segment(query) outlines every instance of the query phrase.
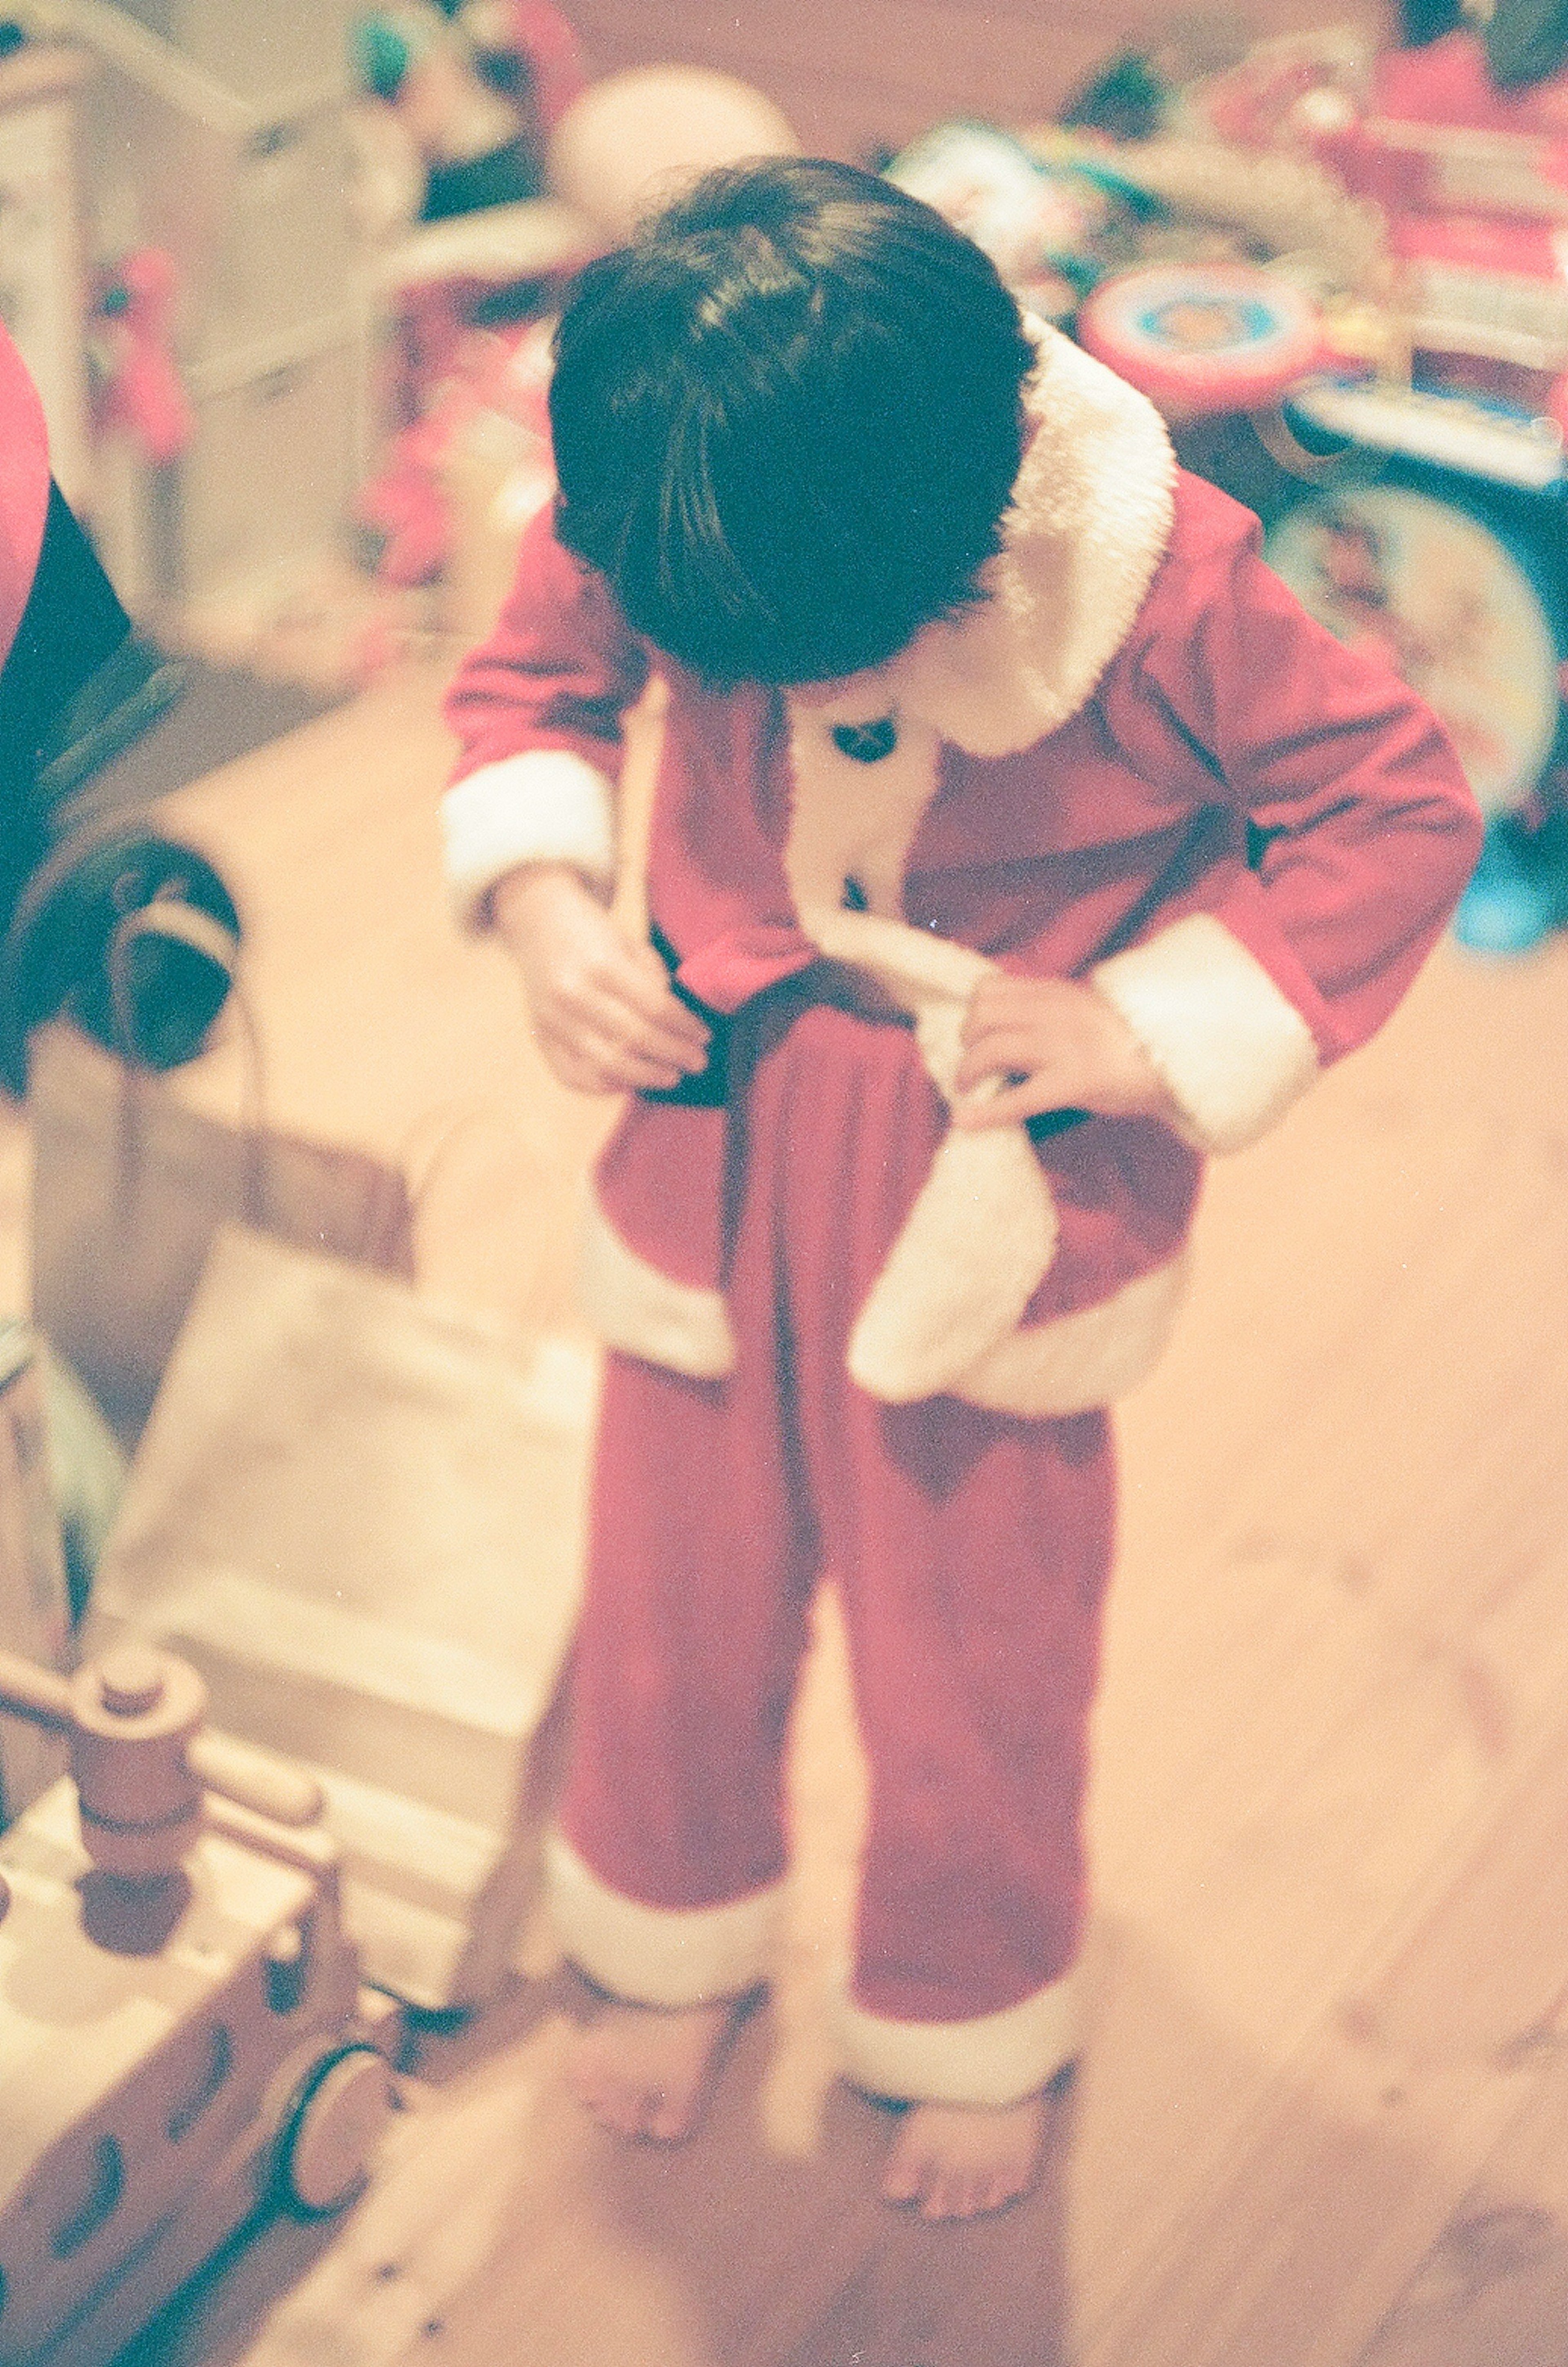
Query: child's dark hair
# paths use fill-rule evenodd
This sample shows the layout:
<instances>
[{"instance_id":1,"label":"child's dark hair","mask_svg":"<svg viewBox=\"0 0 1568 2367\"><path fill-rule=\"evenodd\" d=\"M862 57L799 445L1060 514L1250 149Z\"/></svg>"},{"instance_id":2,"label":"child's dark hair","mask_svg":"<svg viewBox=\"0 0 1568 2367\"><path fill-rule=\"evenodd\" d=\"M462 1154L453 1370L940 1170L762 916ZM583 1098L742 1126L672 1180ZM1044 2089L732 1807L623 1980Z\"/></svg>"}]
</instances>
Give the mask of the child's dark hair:
<instances>
[{"instance_id":1,"label":"child's dark hair","mask_svg":"<svg viewBox=\"0 0 1568 2367\"><path fill-rule=\"evenodd\" d=\"M609 580L633 629L715 683L824 681L884 663L928 622L975 596L975 575L995 549L1022 450L1021 385L1036 361L1014 302L986 256L929 208L875 176L829 161L772 160L717 171L580 277L558 329L551 410L560 489L559 538Z\"/></svg>"}]
</instances>

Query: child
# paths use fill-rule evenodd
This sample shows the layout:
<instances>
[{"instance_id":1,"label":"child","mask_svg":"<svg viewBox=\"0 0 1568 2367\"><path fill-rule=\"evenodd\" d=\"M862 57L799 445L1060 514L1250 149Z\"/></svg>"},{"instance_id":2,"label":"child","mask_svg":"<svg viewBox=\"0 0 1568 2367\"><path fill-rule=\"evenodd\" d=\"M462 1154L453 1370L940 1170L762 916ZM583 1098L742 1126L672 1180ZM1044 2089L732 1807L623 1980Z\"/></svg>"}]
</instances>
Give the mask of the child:
<instances>
[{"instance_id":1,"label":"child","mask_svg":"<svg viewBox=\"0 0 1568 2367\"><path fill-rule=\"evenodd\" d=\"M613 2000L578 2043L576 2088L610 2127L672 2141L692 2127L741 2000L767 1977L784 1873L779 1759L815 1581L830 1572L844 1603L872 1796L854 1951L840 2005L844 2072L868 2091L907 2101L883 2191L936 2219L996 2209L1031 2182L1050 2082L1076 2050L1085 1752L1113 1514L1105 1406L1153 1362L1173 1313L1202 1151L1246 1145L1390 1013L1456 901L1479 843L1467 788L1432 717L1388 671L1353 657L1307 618L1259 561L1255 520L1174 464L1161 421L1143 399L1052 331L1029 331L980 251L897 189L842 165L789 160L719 172L583 276L560 323L552 406L561 498L527 535L510 606L451 695L464 757L445 805L450 872L465 909L515 952L546 1059L569 1086L634 1094L602 1162L583 1285L609 1355L584 1614L574 1663L575 1742L552 1854L557 1916L570 1953ZM670 692L648 870L656 950L624 941L608 919L619 718L656 664Z\"/></svg>"}]
</instances>

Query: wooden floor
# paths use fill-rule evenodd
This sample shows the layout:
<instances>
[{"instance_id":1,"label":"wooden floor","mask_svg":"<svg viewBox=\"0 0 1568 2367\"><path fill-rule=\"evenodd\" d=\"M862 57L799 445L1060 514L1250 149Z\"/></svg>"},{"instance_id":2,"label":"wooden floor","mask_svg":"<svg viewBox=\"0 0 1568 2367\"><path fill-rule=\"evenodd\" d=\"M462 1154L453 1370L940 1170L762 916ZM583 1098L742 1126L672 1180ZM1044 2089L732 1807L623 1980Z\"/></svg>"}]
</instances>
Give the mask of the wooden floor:
<instances>
[{"instance_id":1,"label":"wooden floor","mask_svg":"<svg viewBox=\"0 0 1568 2367\"><path fill-rule=\"evenodd\" d=\"M1380 1043L1331 1075L1267 1144L1213 1172L1188 1317L1168 1363L1122 1413L1125 1515L1098 1737L1091 2036L1078 2078L1059 2101L1041 2191L995 2222L927 2230L873 2199L887 2116L832 2085L820 2029L825 1974L851 1892L860 1791L830 1619L800 1713L795 1788L800 1867L792 1944L773 2007L747 2028L705 2133L676 2153L617 2146L577 2116L556 2077L575 1996L564 1973L529 1983L464 2037L431 2045L371 2193L333 2230L276 2227L248 2246L135 2352L150 2367L1562 2367L1568 2336L1568 941L1527 963L1488 968L1446 947ZM430 678L409 675L188 796L183 817L220 854L248 907L276 1117L395 1159L424 1119L436 1136L456 1112L512 1131L516 1158L454 1156L428 1197L424 1253L435 1286L551 1326L566 1322L565 1218L600 1118L540 1076L501 957L452 936L434 891L432 803L445 759ZM241 1062L229 1047L181 1084L214 1109L232 1104Z\"/></svg>"}]
</instances>

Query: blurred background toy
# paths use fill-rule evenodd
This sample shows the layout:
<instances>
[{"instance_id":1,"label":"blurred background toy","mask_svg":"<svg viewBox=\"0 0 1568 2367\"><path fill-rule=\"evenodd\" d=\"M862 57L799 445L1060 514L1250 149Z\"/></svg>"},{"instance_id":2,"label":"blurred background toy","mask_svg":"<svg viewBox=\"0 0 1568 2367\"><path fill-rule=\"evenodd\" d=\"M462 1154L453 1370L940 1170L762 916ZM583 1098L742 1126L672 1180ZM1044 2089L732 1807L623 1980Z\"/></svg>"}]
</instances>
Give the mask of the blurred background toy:
<instances>
[{"instance_id":1,"label":"blurred background toy","mask_svg":"<svg viewBox=\"0 0 1568 2367\"><path fill-rule=\"evenodd\" d=\"M1568 217L1568 11L1531 3L1505 17L1502 0L1481 28L1452 9L1410 9L1406 45L1381 51L1365 33L1338 27L1227 46L1222 27L1175 26L1146 51L1115 55L1063 109L1063 122L1024 130L1020 144L1042 166L1088 153L1145 202L1122 213L1109 257L1089 236L1055 285L1077 298L1054 308L1088 347L1141 387L1168 413L1182 459L1260 512L1271 560L1314 614L1346 640L1373 643L1430 698L1452 733L1490 823L1484 855L1456 927L1476 950L1520 952L1568 920L1568 738L1562 708L1568 642L1568 289L1562 267ZM992 248L1021 293L1029 278L1016 168L1008 232ZM927 186L957 220L975 199L953 173Z\"/></svg>"},{"instance_id":2,"label":"blurred background toy","mask_svg":"<svg viewBox=\"0 0 1568 2367\"><path fill-rule=\"evenodd\" d=\"M956 123L939 126L899 153L886 166L886 177L939 210L985 250L1027 309L1050 321L1066 321L1106 272L1137 255L1136 226L1165 210L1162 201L1116 171L1111 159L1065 140L1051 150L1038 142L1032 151L1010 135L985 124Z\"/></svg>"},{"instance_id":3,"label":"blurred background toy","mask_svg":"<svg viewBox=\"0 0 1568 2367\"><path fill-rule=\"evenodd\" d=\"M764 94L729 74L691 66L652 65L615 74L590 84L557 125L548 146L550 184L559 197L592 224L596 245L609 247L625 238L639 218L706 170L744 157L797 153L801 145L787 118Z\"/></svg>"},{"instance_id":4,"label":"blurred background toy","mask_svg":"<svg viewBox=\"0 0 1568 2367\"><path fill-rule=\"evenodd\" d=\"M166 467L188 448L195 432L195 417L177 368L173 345L172 314L177 289L174 259L161 250L144 247L130 255L99 277L92 300L90 323L98 332L91 348L96 364L95 430L99 437L121 431L132 438L145 460L154 467Z\"/></svg>"},{"instance_id":5,"label":"blurred background toy","mask_svg":"<svg viewBox=\"0 0 1568 2367\"><path fill-rule=\"evenodd\" d=\"M549 317L559 283L592 255L624 237L638 216L682 179L743 154L794 153L798 144L782 113L749 85L704 69L648 67L608 77L575 90L558 58L552 91L564 103L547 124L539 184L547 194L416 226L389 248L380 281L397 317L397 376L387 406L397 425L379 466L358 495L357 515L380 539L378 571L388 583L411 585L445 581L442 614L447 629L475 639L487 630L504 594L522 527L555 487L548 445Z\"/></svg>"},{"instance_id":6,"label":"blurred background toy","mask_svg":"<svg viewBox=\"0 0 1568 2367\"><path fill-rule=\"evenodd\" d=\"M1328 350L1323 323L1312 301L1288 280L1247 263L1166 263L1146 265L1113 276L1090 295L1078 314L1076 332L1085 347L1144 390L1174 422L1276 404L1289 389L1324 365Z\"/></svg>"},{"instance_id":7,"label":"blurred background toy","mask_svg":"<svg viewBox=\"0 0 1568 2367\"><path fill-rule=\"evenodd\" d=\"M553 9L538 6L509 7L504 0L393 0L359 17L354 28L355 63L363 90L392 109L420 179L418 219L431 221L531 198L541 193L543 137L581 79L570 29Z\"/></svg>"}]
</instances>

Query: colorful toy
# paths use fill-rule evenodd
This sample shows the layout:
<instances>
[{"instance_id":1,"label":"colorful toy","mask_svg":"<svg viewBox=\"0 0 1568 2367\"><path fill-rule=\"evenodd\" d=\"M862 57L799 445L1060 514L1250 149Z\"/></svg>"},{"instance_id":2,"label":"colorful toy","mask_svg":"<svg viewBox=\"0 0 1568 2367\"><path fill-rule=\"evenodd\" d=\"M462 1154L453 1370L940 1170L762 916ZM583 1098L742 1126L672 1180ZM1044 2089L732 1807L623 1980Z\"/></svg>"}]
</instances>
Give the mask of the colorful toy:
<instances>
[{"instance_id":1,"label":"colorful toy","mask_svg":"<svg viewBox=\"0 0 1568 2367\"><path fill-rule=\"evenodd\" d=\"M176 268L171 256L157 248L142 248L128 255L100 278L93 305L99 377L95 425L99 436L118 431L129 436L145 460L154 466L168 466L188 447L195 432L194 414L175 364L171 332L171 316L176 295Z\"/></svg>"},{"instance_id":2,"label":"colorful toy","mask_svg":"<svg viewBox=\"0 0 1568 2367\"><path fill-rule=\"evenodd\" d=\"M1324 382L1296 391L1287 414L1305 434L1350 439L1363 475L1290 505L1269 535L1269 557L1305 604L1345 638L1380 636L1399 670L1428 697L1450 730L1490 826L1482 862L1455 922L1460 939L1480 952L1522 953L1568 918L1562 806L1568 751L1568 570L1562 561L1568 478L1562 429L1553 420L1450 389L1385 389Z\"/></svg>"},{"instance_id":3,"label":"colorful toy","mask_svg":"<svg viewBox=\"0 0 1568 2367\"><path fill-rule=\"evenodd\" d=\"M1495 82L1481 39L1456 29L1424 48L1378 55L1361 36L1333 29L1268 41L1167 96L1152 137L1110 151L1117 170L1166 204L1137 267L1101 282L1077 315L1079 341L1148 392L1179 427L1182 458L1264 515L1270 559L1309 608L1346 640L1377 648L1428 697L1450 729L1490 824L1486 853L1455 924L1462 941L1491 951L1520 951L1568 917L1564 659L1568 654L1568 578L1563 539L1568 415L1568 74L1508 90Z\"/></svg>"},{"instance_id":4,"label":"colorful toy","mask_svg":"<svg viewBox=\"0 0 1568 2367\"><path fill-rule=\"evenodd\" d=\"M505 483L497 527L509 527L513 546L524 522L554 488L546 415L547 333L541 338L539 315L550 305L554 285L594 252L619 240L661 191L716 164L754 153L795 153L795 137L777 108L750 86L722 74L696 68L653 66L610 76L577 93L552 123L546 166L554 200L499 207L415 229L396 255L394 297L400 318L400 380L392 406L400 422L382 465L360 493L356 513L384 541L378 567L383 580L404 586L433 582L450 570L455 520L468 496L452 497L457 481L474 478L474 432L491 447L478 473ZM472 615L465 594L459 599L465 625L480 632L491 619Z\"/></svg>"},{"instance_id":5,"label":"colorful toy","mask_svg":"<svg viewBox=\"0 0 1568 2367\"><path fill-rule=\"evenodd\" d=\"M1132 256L1131 224L1162 209L1158 202L1114 170L1111 162L1064 138L1051 154L1036 153L992 125L962 121L940 125L902 151L886 168L886 177L934 208L984 249L1022 303L1043 318L1065 321L1108 268Z\"/></svg>"},{"instance_id":6,"label":"colorful toy","mask_svg":"<svg viewBox=\"0 0 1568 2367\"><path fill-rule=\"evenodd\" d=\"M1568 570L1563 565L1564 429L1568 425L1568 89L1561 40L1529 43L1526 12L1496 13L1482 36L1467 28L1380 57L1356 117L1323 145L1348 187L1382 206L1417 373L1415 391L1377 400L1326 392L1340 425L1405 458L1399 517L1362 515L1410 665L1432 677L1434 700L1456 736L1490 822L1486 850L1455 925L1462 942L1489 952L1522 952L1568 918L1563 803L1568 767L1562 663L1568 651ZM1428 630L1433 593L1422 572L1434 562L1463 567L1449 584L1450 617L1434 647ZM1288 572L1294 545L1280 547Z\"/></svg>"},{"instance_id":7,"label":"colorful toy","mask_svg":"<svg viewBox=\"0 0 1568 2367\"><path fill-rule=\"evenodd\" d=\"M299 1770L204 1728L205 1689L193 1670L170 1655L127 1643L63 1679L11 1655L0 1655L0 1707L68 1740L73 1774L46 1790L0 1843L0 2363L18 2367L102 2367L240 2224L276 2203L309 2216L336 2213L358 2191L390 2101L394 2009L359 1988L356 1959L338 1923L336 1852L320 1826L321 1791Z\"/></svg>"},{"instance_id":8,"label":"colorful toy","mask_svg":"<svg viewBox=\"0 0 1568 2367\"><path fill-rule=\"evenodd\" d=\"M409 586L436 580L454 561L452 485L476 459L487 462L501 507L496 523L506 527L513 547L528 517L555 490L547 413L549 324L536 322L506 329L470 329L460 340L423 417L395 437L383 468L361 493L359 516L384 538L378 572L387 583Z\"/></svg>"},{"instance_id":9,"label":"colorful toy","mask_svg":"<svg viewBox=\"0 0 1568 2367\"><path fill-rule=\"evenodd\" d=\"M1288 280L1247 264L1147 265L1109 278L1088 299L1077 319L1077 339L1089 350L1138 387L1171 416L1185 418L1274 403L1295 383L1322 365L1327 350L1317 308Z\"/></svg>"},{"instance_id":10,"label":"colorful toy","mask_svg":"<svg viewBox=\"0 0 1568 2367\"><path fill-rule=\"evenodd\" d=\"M509 7L503 0L391 0L360 17L355 28L355 61L364 90L391 108L422 170L418 218L428 221L534 198L542 190L544 138L582 84L574 39L559 13L537 0Z\"/></svg>"},{"instance_id":11,"label":"colorful toy","mask_svg":"<svg viewBox=\"0 0 1568 2367\"><path fill-rule=\"evenodd\" d=\"M1480 510L1426 486L1386 480L1317 495L1290 510L1269 536L1269 561L1307 606L1346 643L1380 653L1440 712L1483 812L1517 811L1540 783L1558 733L1560 633L1525 549L1510 543Z\"/></svg>"}]
</instances>

